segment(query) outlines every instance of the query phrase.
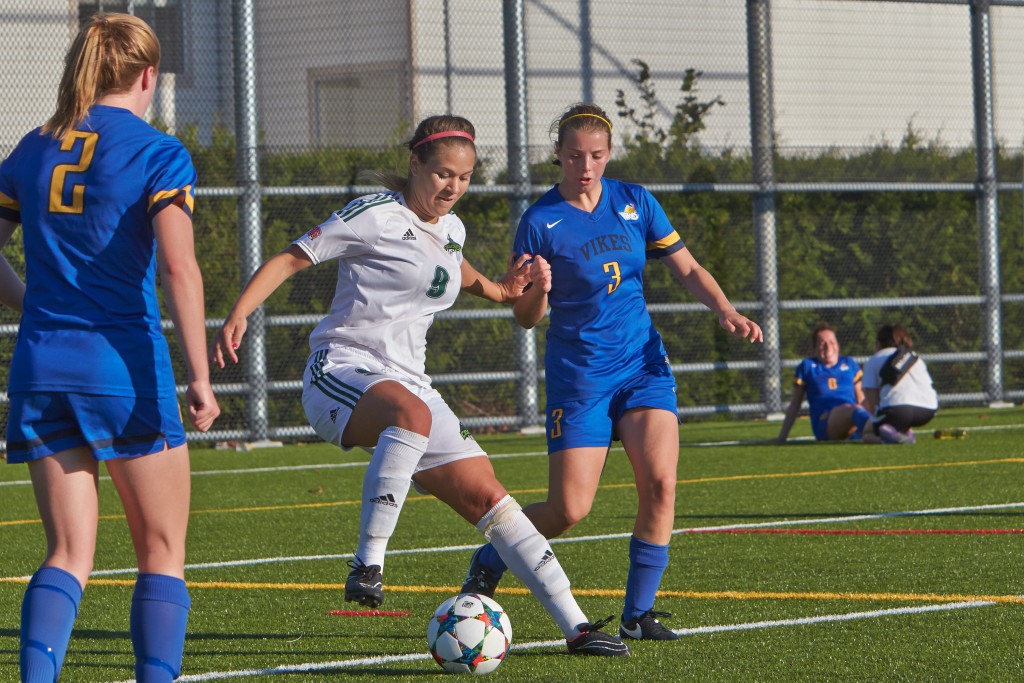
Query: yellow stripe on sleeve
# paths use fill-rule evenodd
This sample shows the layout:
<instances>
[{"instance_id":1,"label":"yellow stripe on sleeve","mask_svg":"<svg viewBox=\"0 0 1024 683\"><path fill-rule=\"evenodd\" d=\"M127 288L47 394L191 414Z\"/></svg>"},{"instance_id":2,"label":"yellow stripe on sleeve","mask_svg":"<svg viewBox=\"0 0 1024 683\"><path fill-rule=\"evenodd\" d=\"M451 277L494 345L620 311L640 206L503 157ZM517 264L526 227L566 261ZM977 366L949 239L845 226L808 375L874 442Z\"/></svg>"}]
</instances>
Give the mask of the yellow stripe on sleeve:
<instances>
[{"instance_id":1,"label":"yellow stripe on sleeve","mask_svg":"<svg viewBox=\"0 0 1024 683\"><path fill-rule=\"evenodd\" d=\"M675 230L668 235L657 241L647 243L646 248L648 251L652 251L667 248L680 241L680 237Z\"/></svg>"},{"instance_id":2,"label":"yellow stripe on sleeve","mask_svg":"<svg viewBox=\"0 0 1024 683\"><path fill-rule=\"evenodd\" d=\"M20 211L20 205L18 201L11 197L1 192L0 193L0 207L14 211Z\"/></svg>"}]
</instances>

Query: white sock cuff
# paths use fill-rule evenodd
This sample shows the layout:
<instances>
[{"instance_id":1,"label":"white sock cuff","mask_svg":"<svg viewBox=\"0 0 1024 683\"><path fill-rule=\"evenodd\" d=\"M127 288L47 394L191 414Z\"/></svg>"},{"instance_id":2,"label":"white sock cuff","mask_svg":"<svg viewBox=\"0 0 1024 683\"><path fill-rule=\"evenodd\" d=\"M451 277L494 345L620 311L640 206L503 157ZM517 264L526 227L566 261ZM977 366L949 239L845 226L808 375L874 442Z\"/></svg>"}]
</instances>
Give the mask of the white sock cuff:
<instances>
[{"instance_id":1,"label":"white sock cuff","mask_svg":"<svg viewBox=\"0 0 1024 683\"><path fill-rule=\"evenodd\" d=\"M510 512L512 513L522 509L510 494L506 494L503 498L496 503L490 510L483 515L476 525L477 530L481 533L489 540L491 527L503 521L510 521L505 519Z\"/></svg>"},{"instance_id":2,"label":"white sock cuff","mask_svg":"<svg viewBox=\"0 0 1024 683\"><path fill-rule=\"evenodd\" d=\"M380 446L380 440L386 440L396 442L406 445L421 451L425 451L429 443L429 437L395 426L389 426L382 431L378 439L378 446Z\"/></svg>"}]
</instances>

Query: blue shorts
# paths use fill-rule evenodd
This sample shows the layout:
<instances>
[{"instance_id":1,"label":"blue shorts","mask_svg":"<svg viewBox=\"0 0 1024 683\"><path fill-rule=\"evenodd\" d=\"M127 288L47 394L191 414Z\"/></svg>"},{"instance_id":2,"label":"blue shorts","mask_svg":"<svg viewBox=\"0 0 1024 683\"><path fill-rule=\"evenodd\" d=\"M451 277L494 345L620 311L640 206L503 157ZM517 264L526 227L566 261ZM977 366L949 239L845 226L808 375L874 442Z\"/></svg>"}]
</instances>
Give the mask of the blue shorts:
<instances>
[{"instance_id":1,"label":"blue shorts","mask_svg":"<svg viewBox=\"0 0 1024 683\"><path fill-rule=\"evenodd\" d=\"M668 365L663 363L653 363L644 367L642 372L608 393L598 397L569 402L548 403L546 425L548 452L552 453L570 448L591 447L606 447L619 438L616 425L627 410L644 407L667 410L677 415L677 400L675 379Z\"/></svg>"},{"instance_id":2,"label":"blue shorts","mask_svg":"<svg viewBox=\"0 0 1024 683\"><path fill-rule=\"evenodd\" d=\"M97 460L138 457L183 445L187 441L177 398L135 398L61 392L20 392L11 395L8 417L7 456L9 464L35 460L77 447L89 446Z\"/></svg>"}]
</instances>

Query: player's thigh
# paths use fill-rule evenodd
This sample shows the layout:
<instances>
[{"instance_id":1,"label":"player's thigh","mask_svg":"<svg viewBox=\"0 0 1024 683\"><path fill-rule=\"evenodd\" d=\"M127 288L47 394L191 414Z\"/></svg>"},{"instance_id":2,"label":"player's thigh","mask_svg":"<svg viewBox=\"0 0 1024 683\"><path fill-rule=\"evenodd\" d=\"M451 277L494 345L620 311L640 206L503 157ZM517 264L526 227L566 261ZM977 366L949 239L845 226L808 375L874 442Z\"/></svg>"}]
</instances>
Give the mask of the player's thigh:
<instances>
[{"instance_id":1,"label":"player's thigh","mask_svg":"<svg viewBox=\"0 0 1024 683\"><path fill-rule=\"evenodd\" d=\"M507 495L507 492L497 479L490 461L485 455L478 455L450 461L444 464L417 472L415 478L417 486L433 495L446 504L466 520L475 525L494 505Z\"/></svg>"},{"instance_id":2,"label":"player's thigh","mask_svg":"<svg viewBox=\"0 0 1024 683\"><path fill-rule=\"evenodd\" d=\"M549 455L549 482L547 503L555 507L567 521L575 523L585 517L591 509L608 453L608 447L581 447L558 451Z\"/></svg>"},{"instance_id":3,"label":"player's thigh","mask_svg":"<svg viewBox=\"0 0 1024 683\"><path fill-rule=\"evenodd\" d=\"M386 368L370 356L345 349L332 349L315 352L310 356L305 373L302 401L308 420L320 438L347 450L354 447L372 448L385 428L395 426L426 435L430 429L430 411L416 394L418 388L402 376Z\"/></svg>"},{"instance_id":4,"label":"player's thigh","mask_svg":"<svg viewBox=\"0 0 1024 683\"><path fill-rule=\"evenodd\" d=\"M843 440L847 438L855 427L852 418L856 406L849 404L845 404L833 408L829 411L827 429L826 433L828 440Z\"/></svg>"},{"instance_id":5,"label":"player's thigh","mask_svg":"<svg viewBox=\"0 0 1024 683\"><path fill-rule=\"evenodd\" d=\"M108 471L121 499L140 565L140 572L174 575L182 579L191 490L189 450L186 444L159 452L134 458L115 458L106 461Z\"/></svg>"},{"instance_id":6,"label":"player's thigh","mask_svg":"<svg viewBox=\"0 0 1024 683\"><path fill-rule=\"evenodd\" d=\"M83 587L92 568L98 522L98 463L88 448L79 447L30 461L28 466L36 500L48 545L48 555L46 563L61 567L76 576Z\"/></svg>"},{"instance_id":7,"label":"player's thigh","mask_svg":"<svg viewBox=\"0 0 1024 683\"><path fill-rule=\"evenodd\" d=\"M624 413L617 423L617 429L624 448L632 466L636 479L638 489L643 489L664 482L671 482L673 489L677 474L679 454L679 443L678 418L675 412L657 408L635 408Z\"/></svg>"}]
</instances>

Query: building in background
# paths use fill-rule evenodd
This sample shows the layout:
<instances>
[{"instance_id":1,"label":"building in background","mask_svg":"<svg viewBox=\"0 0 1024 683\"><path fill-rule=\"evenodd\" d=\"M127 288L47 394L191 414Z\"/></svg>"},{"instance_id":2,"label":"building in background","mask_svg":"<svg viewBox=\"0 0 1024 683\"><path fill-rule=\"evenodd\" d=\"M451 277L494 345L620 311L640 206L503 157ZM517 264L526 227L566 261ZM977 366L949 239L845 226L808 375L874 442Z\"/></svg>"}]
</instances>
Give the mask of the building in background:
<instances>
[{"instance_id":1,"label":"building in background","mask_svg":"<svg viewBox=\"0 0 1024 683\"><path fill-rule=\"evenodd\" d=\"M278 151L316 147L379 145L409 132L403 127L426 115L451 110L475 121L485 156L500 161L505 145L505 84L502 2L475 0L254 0L259 124L262 144ZM897 144L911 127L922 140L956 147L973 145L969 4L777 0L771 4L776 134L781 152L803 153L822 148L857 148L881 142ZM647 0L640 13L631 5L611 0L525 0L529 143L538 156L550 149L548 125L567 104L591 99L613 112L616 91L622 89L633 106L642 105L633 80L636 58L649 63L660 100L656 121L665 128L681 95L678 89L687 68L700 70L698 97L721 97L727 105L715 109L700 139L707 147L746 149L749 137L745 4L708 1ZM214 125L233 126L232 2L224 0L5 0L0 11L0 94L7 105L0 133L0 155L51 113L64 50L82 18L98 10L134 12L154 25L164 46L163 81L151 114L174 130L195 124L205 139ZM1016 38L1024 33L1024 7L992 7L996 132L1003 145L1019 147L1024 135L1024 46Z\"/></svg>"}]
</instances>

